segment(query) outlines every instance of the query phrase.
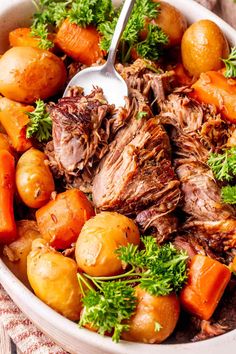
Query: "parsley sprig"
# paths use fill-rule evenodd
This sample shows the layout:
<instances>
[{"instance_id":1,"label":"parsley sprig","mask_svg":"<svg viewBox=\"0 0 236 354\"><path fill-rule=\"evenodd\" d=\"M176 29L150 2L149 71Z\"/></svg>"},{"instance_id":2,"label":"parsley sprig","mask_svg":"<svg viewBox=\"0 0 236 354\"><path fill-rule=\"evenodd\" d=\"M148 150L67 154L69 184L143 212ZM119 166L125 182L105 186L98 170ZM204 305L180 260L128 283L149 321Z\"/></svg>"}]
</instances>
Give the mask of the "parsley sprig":
<instances>
[{"instance_id":1,"label":"parsley sprig","mask_svg":"<svg viewBox=\"0 0 236 354\"><path fill-rule=\"evenodd\" d=\"M33 137L35 138L40 142L44 141L48 141L52 134L52 121L48 112L47 112L45 103L41 100L37 100L35 110L32 112L26 112L30 120L27 126L26 133L26 137L29 138Z\"/></svg>"},{"instance_id":2,"label":"parsley sprig","mask_svg":"<svg viewBox=\"0 0 236 354\"><path fill-rule=\"evenodd\" d=\"M214 174L215 178L222 182L231 182L235 179L236 175L236 147L232 147L232 148L224 150L221 154L217 153L216 154L212 153L209 158L208 163L212 170ZM236 186L227 185L227 186L222 187L221 192L221 198L224 203L231 204L236 204Z\"/></svg>"},{"instance_id":3,"label":"parsley sprig","mask_svg":"<svg viewBox=\"0 0 236 354\"><path fill-rule=\"evenodd\" d=\"M132 48L136 50L139 56L152 60L158 60L160 56L163 45L168 42L168 37L157 25L153 24L146 25L147 19L155 19L158 15L159 9L159 4L150 0L137 0L121 40L121 60L123 63L129 61ZM98 28L102 36L102 39L100 45L102 50L108 51L117 21L119 14L119 10L112 20L101 23ZM145 40L140 42L140 32L146 27L147 37Z\"/></svg>"},{"instance_id":4,"label":"parsley sprig","mask_svg":"<svg viewBox=\"0 0 236 354\"><path fill-rule=\"evenodd\" d=\"M138 246L130 244L117 249L117 254L124 264L130 267L130 270L123 274L110 277L92 277L86 274L78 274L79 282L81 286L81 290L84 295L83 300L84 307L79 324L82 326L89 325L97 329L99 334L113 333L113 341L119 341L122 332L128 330L129 326L127 322L135 311L137 304L134 286L138 285L152 295L157 296L166 295L174 291L179 291L183 286L187 279L187 261L188 257L185 251L178 250L170 243L163 246L158 246L155 239L151 236L147 236L142 238L144 249L139 251ZM81 283L84 282L89 289L85 293ZM156 331L160 330L160 324L156 323ZM95 289L85 279L89 279L94 285Z\"/></svg>"},{"instance_id":5,"label":"parsley sprig","mask_svg":"<svg viewBox=\"0 0 236 354\"><path fill-rule=\"evenodd\" d=\"M229 181L233 180L233 179L236 174L236 149L234 146L233 148L224 150L223 153L212 153L209 158L208 160L208 164L212 170L216 178L220 181Z\"/></svg>"},{"instance_id":6,"label":"parsley sprig","mask_svg":"<svg viewBox=\"0 0 236 354\"><path fill-rule=\"evenodd\" d=\"M226 69L225 74L224 74L226 78L236 78L236 47L233 47L231 50L231 52L228 57L227 59L223 59L224 64L225 62Z\"/></svg>"},{"instance_id":7,"label":"parsley sprig","mask_svg":"<svg viewBox=\"0 0 236 354\"><path fill-rule=\"evenodd\" d=\"M224 202L224 203L231 204L236 204L236 186L228 186L230 185L223 187L221 190L221 197Z\"/></svg>"},{"instance_id":8,"label":"parsley sprig","mask_svg":"<svg viewBox=\"0 0 236 354\"><path fill-rule=\"evenodd\" d=\"M36 5L37 10L34 16L33 23L31 29L31 34L41 38L40 45L41 49L48 49L54 45L48 38L50 26L55 27L59 27L63 20L67 18L72 22L83 27L92 24L96 26L102 22L109 20L113 13L112 0L68 0L62 1L40 0Z\"/></svg>"}]
</instances>

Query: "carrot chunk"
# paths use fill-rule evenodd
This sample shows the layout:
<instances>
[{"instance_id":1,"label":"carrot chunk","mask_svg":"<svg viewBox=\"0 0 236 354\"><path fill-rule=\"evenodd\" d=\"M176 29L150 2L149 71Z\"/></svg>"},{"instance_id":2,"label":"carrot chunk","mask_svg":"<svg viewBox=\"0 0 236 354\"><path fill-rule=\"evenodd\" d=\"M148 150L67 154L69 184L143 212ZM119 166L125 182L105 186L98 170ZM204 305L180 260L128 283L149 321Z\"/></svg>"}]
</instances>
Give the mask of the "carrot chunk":
<instances>
[{"instance_id":1,"label":"carrot chunk","mask_svg":"<svg viewBox=\"0 0 236 354\"><path fill-rule=\"evenodd\" d=\"M26 138L26 127L29 119L25 112L27 111L30 112L34 110L34 106L20 106L16 105L12 105L4 110L0 111L0 121L10 139L11 142L14 149L19 152L23 152L29 149L32 145L31 140Z\"/></svg>"},{"instance_id":2,"label":"carrot chunk","mask_svg":"<svg viewBox=\"0 0 236 354\"><path fill-rule=\"evenodd\" d=\"M217 261L202 255L195 255L192 259L190 265L188 282L181 292L180 296L181 304L186 310L202 319L209 320L216 308L231 277L231 272L226 266Z\"/></svg>"},{"instance_id":3,"label":"carrot chunk","mask_svg":"<svg viewBox=\"0 0 236 354\"><path fill-rule=\"evenodd\" d=\"M82 63L89 66L96 62L99 59L103 57L102 52L99 46L99 42L100 38L97 30L93 26L89 26L84 28L72 23L67 19L62 23L56 36L55 40L55 44L64 52L73 59Z\"/></svg>"},{"instance_id":4,"label":"carrot chunk","mask_svg":"<svg viewBox=\"0 0 236 354\"><path fill-rule=\"evenodd\" d=\"M13 47L30 47L39 48L41 38L34 36L31 35L31 29L29 28L17 28L9 33L9 38L10 46ZM54 41L54 34L49 34L48 37L49 40ZM52 48L49 50L52 51Z\"/></svg>"},{"instance_id":5,"label":"carrot chunk","mask_svg":"<svg viewBox=\"0 0 236 354\"><path fill-rule=\"evenodd\" d=\"M195 99L201 102L210 104L214 104L218 110L223 116L227 120L233 123L236 123L236 79L229 79L225 78L222 71L211 71L204 73L202 73L198 81L195 82L192 86L194 90L193 95Z\"/></svg>"},{"instance_id":6,"label":"carrot chunk","mask_svg":"<svg viewBox=\"0 0 236 354\"><path fill-rule=\"evenodd\" d=\"M14 218L13 201L14 196L15 176L15 170L14 157L6 150L0 150L0 244L8 244L15 240L17 235L16 226Z\"/></svg>"},{"instance_id":7,"label":"carrot chunk","mask_svg":"<svg viewBox=\"0 0 236 354\"><path fill-rule=\"evenodd\" d=\"M36 212L36 218L40 232L45 240L47 240L51 245L57 249L62 249L69 248L72 243L76 241L85 222L93 216L95 215L91 204L83 192L77 189L71 189L57 195L55 200L50 201Z\"/></svg>"}]
</instances>

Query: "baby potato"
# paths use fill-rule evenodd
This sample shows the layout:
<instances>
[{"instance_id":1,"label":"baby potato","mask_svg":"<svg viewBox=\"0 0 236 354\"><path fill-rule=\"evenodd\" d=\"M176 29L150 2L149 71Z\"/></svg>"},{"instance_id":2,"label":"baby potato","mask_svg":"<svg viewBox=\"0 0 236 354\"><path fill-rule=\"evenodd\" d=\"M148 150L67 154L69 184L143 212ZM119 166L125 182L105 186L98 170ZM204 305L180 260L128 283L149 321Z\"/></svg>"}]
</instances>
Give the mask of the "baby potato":
<instances>
[{"instance_id":1,"label":"baby potato","mask_svg":"<svg viewBox=\"0 0 236 354\"><path fill-rule=\"evenodd\" d=\"M163 1L155 0L153 1L161 3L159 8L160 12L157 17L153 22L159 26L168 36L169 40L167 46L167 47L171 47L176 45L180 45L181 41L182 38L184 33L187 28L187 23L186 19L182 13L173 6Z\"/></svg>"},{"instance_id":2,"label":"baby potato","mask_svg":"<svg viewBox=\"0 0 236 354\"><path fill-rule=\"evenodd\" d=\"M33 208L40 208L49 201L51 194L55 189L53 177L51 172L49 168L45 162L47 158L44 153L34 148L31 148L22 155L19 160L17 164L16 171L16 184L17 190L22 200L28 207Z\"/></svg>"},{"instance_id":3,"label":"baby potato","mask_svg":"<svg viewBox=\"0 0 236 354\"><path fill-rule=\"evenodd\" d=\"M75 252L76 260L80 269L92 276L111 276L122 272L122 263L114 252L120 246L124 246L131 243L138 245L140 241L140 237L138 229L134 222L125 216L114 212L102 212L86 222L82 229L76 244L76 248Z\"/></svg>"},{"instance_id":4,"label":"baby potato","mask_svg":"<svg viewBox=\"0 0 236 354\"><path fill-rule=\"evenodd\" d=\"M198 77L201 73L213 70L217 70L224 66L224 64L221 58L226 58L229 54L229 48L228 43L223 33L219 27L213 22L209 20L200 20L191 25L186 31L183 36L181 44L181 48L182 58L183 64L187 71L193 76Z\"/></svg>"},{"instance_id":5,"label":"baby potato","mask_svg":"<svg viewBox=\"0 0 236 354\"><path fill-rule=\"evenodd\" d=\"M180 308L179 301L175 294L172 294L164 296L152 296L137 285L135 293L138 302L135 314L131 318L128 322L131 328L127 331L122 333L122 338L129 341L148 343L162 343L174 330L178 320L180 312ZM157 323L161 327L156 328Z\"/></svg>"},{"instance_id":6,"label":"baby potato","mask_svg":"<svg viewBox=\"0 0 236 354\"><path fill-rule=\"evenodd\" d=\"M75 261L62 255L49 246L48 246L46 241L42 239L38 239L33 242L32 249L27 258L27 273L30 284L36 295L44 302L56 311L71 320L76 321L79 319L82 306L81 301L82 297L77 277L77 266Z\"/></svg>"},{"instance_id":7,"label":"baby potato","mask_svg":"<svg viewBox=\"0 0 236 354\"><path fill-rule=\"evenodd\" d=\"M10 99L20 102L30 104L34 103L38 99L46 99L56 94L63 86L66 80L66 69L62 60L52 53L48 51L30 47L13 47L3 54L0 60L0 93Z\"/></svg>"},{"instance_id":8,"label":"baby potato","mask_svg":"<svg viewBox=\"0 0 236 354\"><path fill-rule=\"evenodd\" d=\"M37 225L36 221L26 220L22 220L17 222L17 230L18 236L17 240L8 245L3 247L3 260L11 271L15 274L17 278L21 280L25 285L29 287L29 283L27 275L27 257L31 249L32 241L36 239L41 237Z\"/></svg>"}]
</instances>

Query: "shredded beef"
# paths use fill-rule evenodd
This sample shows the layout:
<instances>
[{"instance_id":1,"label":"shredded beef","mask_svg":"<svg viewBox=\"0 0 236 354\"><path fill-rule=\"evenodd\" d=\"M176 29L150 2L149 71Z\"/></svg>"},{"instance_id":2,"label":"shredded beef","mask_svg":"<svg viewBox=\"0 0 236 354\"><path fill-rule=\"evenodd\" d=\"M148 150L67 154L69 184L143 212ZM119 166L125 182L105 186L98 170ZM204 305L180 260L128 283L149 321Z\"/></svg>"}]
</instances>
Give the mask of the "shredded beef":
<instances>
[{"instance_id":1,"label":"shredded beef","mask_svg":"<svg viewBox=\"0 0 236 354\"><path fill-rule=\"evenodd\" d=\"M113 105L109 105L104 97L101 89L96 89L89 95L85 97L79 88L71 90L70 96L60 99L58 103L51 107L50 115L53 122L53 140L48 145L46 151L50 161L50 165L55 174L64 178L65 184L77 187L86 192L90 192L91 188L91 182L93 175L93 170L98 162L99 162L108 150L109 143L118 129L124 124L127 114L126 110L122 108L116 111Z\"/></svg>"},{"instance_id":2,"label":"shredded beef","mask_svg":"<svg viewBox=\"0 0 236 354\"><path fill-rule=\"evenodd\" d=\"M228 249L236 247L236 234L235 229L236 223L235 214L235 208L222 203L221 199L220 188L215 180L211 170L207 165L207 162L210 152L215 151L227 142L231 129L216 113L214 107L207 105L202 105L189 97L184 90L179 89L178 92L169 95L168 99L160 104L161 108L160 119L163 124L173 127L170 130L171 141L174 147L176 173L181 183L181 190L183 194L182 205L182 209L188 217L182 228L191 237L195 237L205 246L207 243L208 254L214 254L215 258L220 257L223 252Z\"/></svg>"}]
</instances>

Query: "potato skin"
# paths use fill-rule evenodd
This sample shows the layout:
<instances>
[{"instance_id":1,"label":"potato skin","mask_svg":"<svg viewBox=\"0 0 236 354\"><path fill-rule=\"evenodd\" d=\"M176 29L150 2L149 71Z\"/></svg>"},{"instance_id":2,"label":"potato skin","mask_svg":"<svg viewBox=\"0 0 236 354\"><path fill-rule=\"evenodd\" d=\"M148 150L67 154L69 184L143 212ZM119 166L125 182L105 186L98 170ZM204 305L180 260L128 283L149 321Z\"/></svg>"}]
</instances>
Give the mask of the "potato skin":
<instances>
[{"instance_id":1,"label":"potato skin","mask_svg":"<svg viewBox=\"0 0 236 354\"><path fill-rule=\"evenodd\" d=\"M3 247L3 259L8 267L16 276L19 279L23 282L23 284L29 287L29 283L27 275L27 257L30 251L31 251L32 241L36 239L41 237L36 222L32 220L21 220L16 223L18 236L17 240L8 245Z\"/></svg>"},{"instance_id":2,"label":"potato skin","mask_svg":"<svg viewBox=\"0 0 236 354\"><path fill-rule=\"evenodd\" d=\"M66 78L66 71L65 66L61 59L49 51L31 47L13 47L6 52L0 59L0 93L1 93L8 98L20 102L30 104L34 103L38 99L46 99L56 94L64 85Z\"/></svg>"},{"instance_id":3,"label":"potato skin","mask_svg":"<svg viewBox=\"0 0 236 354\"><path fill-rule=\"evenodd\" d=\"M76 244L75 254L77 263L80 269L92 276L111 276L122 272L122 263L114 252L120 246L124 246L131 243L138 245L140 241L140 237L138 229L132 220L123 215L113 212L102 212L85 223Z\"/></svg>"},{"instance_id":4,"label":"potato skin","mask_svg":"<svg viewBox=\"0 0 236 354\"><path fill-rule=\"evenodd\" d=\"M224 35L218 26L213 22L209 20L200 20L191 25L186 31L183 36L181 44L182 61L185 68L192 76L199 77L200 74L207 71L216 70L221 69L224 65L221 59L227 57L229 53L229 48L228 43Z\"/></svg>"},{"instance_id":5,"label":"potato skin","mask_svg":"<svg viewBox=\"0 0 236 354\"><path fill-rule=\"evenodd\" d=\"M22 155L17 164L16 171L16 182L17 190L22 200L28 207L33 208L39 208L46 204L49 201L51 194L55 189L54 180L51 172L49 168L45 163L47 158L44 153L34 148L31 148Z\"/></svg>"},{"instance_id":6,"label":"potato skin","mask_svg":"<svg viewBox=\"0 0 236 354\"><path fill-rule=\"evenodd\" d=\"M170 47L177 45L180 45L181 41L182 38L184 33L187 28L187 21L183 14L173 6L163 1L156 0L153 2L157 2L161 3L159 8L160 12L158 15L157 19L154 20L154 23L158 25L168 36L169 40L167 45L165 46Z\"/></svg>"},{"instance_id":7,"label":"potato skin","mask_svg":"<svg viewBox=\"0 0 236 354\"><path fill-rule=\"evenodd\" d=\"M147 343L160 343L164 341L174 330L178 320L180 312L180 308L179 301L175 294L172 294L164 296L153 296L148 293L137 285L135 293L138 303L137 307L136 312L127 323L131 326L128 332L123 332L122 338L126 340L131 341ZM159 331L155 331L155 322L158 322L162 327Z\"/></svg>"},{"instance_id":8,"label":"potato skin","mask_svg":"<svg viewBox=\"0 0 236 354\"><path fill-rule=\"evenodd\" d=\"M44 302L56 311L71 320L76 321L79 319L82 306L81 301L81 297L82 297L77 278L77 266L75 261L64 256L47 245L46 241L42 239L38 239L32 243L32 249L27 258L27 273L30 284L36 295Z\"/></svg>"}]
</instances>

